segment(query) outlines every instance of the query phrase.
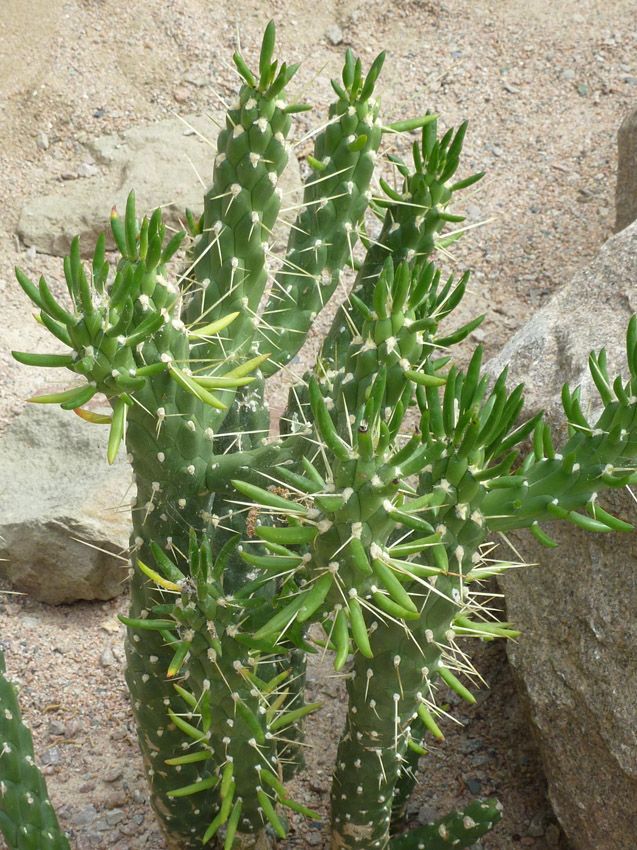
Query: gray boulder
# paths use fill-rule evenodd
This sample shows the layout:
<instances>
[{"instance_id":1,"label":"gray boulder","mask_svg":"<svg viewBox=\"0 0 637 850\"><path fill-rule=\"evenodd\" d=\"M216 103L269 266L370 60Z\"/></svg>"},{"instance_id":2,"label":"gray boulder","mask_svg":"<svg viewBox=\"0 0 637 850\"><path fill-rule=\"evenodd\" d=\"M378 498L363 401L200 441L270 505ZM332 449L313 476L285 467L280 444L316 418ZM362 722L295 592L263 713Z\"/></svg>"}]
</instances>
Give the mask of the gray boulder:
<instances>
[{"instance_id":1,"label":"gray boulder","mask_svg":"<svg viewBox=\"0 0 637 850\"><path fill-rule=\"evenodd\" d=\"M616 195L616 211L615 232L620 231L637 219L637 106L625 118L618 132L618 165Z\"/></svg>"},{"instance_id":2,"label":"gray boulder","mask_svg":"<svg viewBox=\"0 0 637 850\"><path fill-rule=\"evenodd\" d=\"M570 525L555 524L549 532L561 544L554 551L543 548L527 533L510 535L513 544L527 562L539 566L510 572L501 582L507 599L507 616L522 628L520 640L509 645L509 657L538 736L554 810L575 850L633 850L637 830L637 534L588 535ZM625 375L624 336L629 317L637 307L637 222L609 240L592 263L584 269L518 332L489 367L494 374L508 363L512 381L527 384L527 414L546 408L549 421L564 430L559 390L564 382L583 387L584 403L595 409L597 396L586 369L588 351L606 346L614 375L620 369ZM627 492L617 492L600 500L613 512L637 524L636 504Z\"/></svg>"},{"instance_id":3,"label":"gray boulder","mask_svg":"<svg viewBox=\"0 0 637 850\"><path fill-rule=\"evenodd\" d=\"M117 508L131 499L131 470L123 456L110 468L106 461L107 428L89 424L57 407L29 405L7 428L0 439L0 560L0 577L7 579L14 589L28 594L42 602L60 604L81 600L108 600L124 590L128 563L117 555L126 555L130 525L130 510Z\"/></svg>"},{"instance_id":4,"label":"gray boulder","mask_svg":"<svg viewBox=\"0 0 637 850\"><path fill-rule=\"evenodd\" d=\"M183 225L183 213L187 207L198 213L202 210L204 187L197 176L207 186L211 180L218 128L225 120L222 112L204 116L190 115L183 119L167 119L151 125L132 128L120 134L100 137L88 143L87 148L97 167L91 165L89 173L98 172L94 175L64 182L52 193L31 198L22 208L17 229L18 234L26 245L35 247L38 252L61 256L67 252L73 237L80 234L83 254L90 253L100 232L105 231L110 240L109 215L113 204L123 213L128 192L135 188L139 213L145 213L162 205L166 223L178 229ZM301 188L299 163L292 157L280 183L285 195L290 195ZM275 240L283 238L280 230L275 232Z\"/></svg>"}]
</instances>

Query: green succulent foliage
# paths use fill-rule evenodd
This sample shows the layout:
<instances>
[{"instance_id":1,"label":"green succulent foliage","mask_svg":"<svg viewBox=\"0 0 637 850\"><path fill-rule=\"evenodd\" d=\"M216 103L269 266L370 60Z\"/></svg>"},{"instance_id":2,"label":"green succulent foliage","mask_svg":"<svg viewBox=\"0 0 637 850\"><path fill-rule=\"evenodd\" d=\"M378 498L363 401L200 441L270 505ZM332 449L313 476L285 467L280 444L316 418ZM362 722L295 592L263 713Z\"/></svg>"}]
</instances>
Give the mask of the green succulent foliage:
<instances>
[{"instance_id":1,"label":"green succulent foliage","mask_svg":"<svg viewBox=\"0 0 637 850\"><path fill-rule=\"evenodd\" d=\"M467 125L466 121L456 129L450 128L438 140L438 124L436 115L428 114L421 119L422 132L420 142L413 142L411 168L398 156L390 155L397 172L398 189L381 178L379 182L384 195L371 198L371 209L382 224L380 236L366 242L367 252L359 270L352 291L362 303L369 304L378 277L385 261L390 257L395 266L404 261L419 264L437 250L445 249L463 234L462 228L441 236L441 232L448 223L461 223L465 217L447 211L455 193L476 184L484 175L481 171L459 181L452 180L458 168ZM340 368L349 348L358 310L350 296L339 310L322 346L323 367L329 371ZM481 323L483 317L477 317L471 326L459 328L448 344L461 341ZM418 128L415 122L405 121L392 126L396 133Z\"/></svg>"},{"instance_id":2,"label":"green succulent foliage","mask_svg":"<svg viewBox=\"0 0 637 850\"><path fill-rule=\"evenodd\" d=\"M605 512L596 501L603 486L621 486L634 480L637 439L634 372L637 353L637 319L631 320L628 332L629 382L609 379L604 352L590 357L590 368L605 409L594 425L582 419L578 392L564 391L564 406L573 432L561 455L556 453L542 415L521 423L522 387L507 391L505 370L493 384L481 370L482 352L478 346L465 372L448 364L449 357L439 357L441 341L435 313L452 292L464 293L464 278L440 297L439 280L430 263L416 267L386 262L369 303L351 299L359 314L345 363L333 376L328 396L313 377L308 392L314 432L311 453L296 469L278 467L279 481L292 492L288 498L237 480L235 487L279 519L279 525L255 529L270 551L270 556L243 555L249 563L257 559L263 568L293 572L297 593L287 592L256 636L276 641L292 623L321 622L337 671L344 668L352 652L346 730L339 746L332 796L333 828L339 848L389 847L389 825L398 785L414 761L408 751L423 754L426 734L442 738L435 692L446 685L468 702L476 701L461 677L477 675L456 643L461 636L488 639L518 636L510 624L495 621L485 605L480 580L517 565L485 559L480 548L493 531L530 526L543 536L539 523L563 518L591 531L629 530L631 526ZM414 403L420 412L418 428L410 434L403 429L406 413ZM524 442L533 436L533 451L525 453Z\"/></svg>"},{"instance_id":3,"label":"green succulent foliage","mask_svg":"<svg viewBox=\"0 0 637 850\"><path fill-rule=\"evenodd\" d=\"M31 731L23 724L15 689L6 677L4 654L0 647L0 830L11 850L70 850L69 842L61 829L49 798L45 781L35 761Z\"/></svg>"},{"instance_id":4,"label":"green succulent foliage","mask_svg":"<svg viewBox=\"0 0 637 850\"><path fill-rule=\"evenodd\" d=\"M489 559L481 549L491 533L527 526L545 545L553 545L544 525L560 519L597 533L631 528L599 506L600 490L633 482L636 451L637 319L628 330L629 381L609 377L604 351L588 361L604 409L594 424L584 416L579 390L563 390L570 437L559 453L541 416L524 422L522 387L508 389L506 370L493 382L483 371L480 347L464 371L451 364L449 349L467 337L483 317L450 331L442 324L462 300L470 276L444 278L429 258L461 236L462 229L442 232L464 220L448 210L456 192L477 183L482 173L455 180L467 124L439 135L434 115L383 125L374 89L385 56L379 55L367 72L349 50L326 125L317 133L308 176L280 269L273 272L271 234L282 209L279 181L287 162L292 115L308 107L287 100L286 88L297 68L274 60L274 26L265 31L257 73L235 54L242 87L218 140L212 183L199 219L188 213L187 265L177 277L168 264L185 240L182 232L167 240L159 211L138 221L132 193L122 219L114 211L110 225L121 258L111 265L100 237L87 271L76 239L64 264L70 302L65 307L42 278L37 286L19 271L17 280L39 311L39 321L70 350L67 354L13 354L23 364L66 368L85 379L81 386L32 399L74 410L87 421L110 426L109 461L125 439L138 487L133 513L131 607L127 618L127 676L155 808L171 840L186 849L212 844L229 850L287 832L282 808L315 816L288 796L284 782L301 763L301 719L319 707L303 703L305 657L318 645L333 652L335 670L347 673L349 712L339 748L332 792L332 843L343 850L430 850L471 845L500 818L496 801L477 801L431 825L393 837L391 821L399 818L429 737L443 738L439 692L449 687L469 703L475 700L465 681L477 675L457 641L517 636L511 624L496 621L486 605L481 580L516 565ZM349 270L357 269L356 281L326 338L314 372L293 389L278 439L271 439L264 380L292 361L316 317ZM421 131L409 166L395 156L396 185L379 178L382 198L371 189L383 136ZM112 407L108 416L84 407L100 392ZM372 239L365 220L368 210L380 220L380 234ZM2 796L10 800L23 793L17 781Z\"/></svg>"},{"instance_id":5,"label":"green succulent foliage","mask_svg":"<svg viewBox=\"0 0 637 850\"><path fill-rule=\"evenodd\" d=\"M473 845L499 822L502 816L502 806L495 800L476 800L461 811L457 811L435 822L392 839L390 843L391 850L447 850L451 848L462 850Z\"/></svg>"},{"instance_id":6,"label":"green succulent foliage","mask_svg":"<svg viewBox=\"0 0 637 850\"><path fill-rule=\"evenodd\" d=\"M168 709L161 733L171 724L182 738L178 754L166 759L166 764L179 770L196 763L200 769L196 780L171 789L167 795L174 800L204 796L208 825L201 839L205 845L224 827L224 846L231 847L236 832L261 833L265 819L281 838L286 834L286 826L274 809L277 803L313 818L319 816L289 797L282 784L282 770L286 755L285 730L319 707L317 703L305 705L299 695L296 705L290 699L289 670L279 671L276 650L262 653L263 642L254 640L254 632L267 604L257 595L264 582L252 579L236 595L229 595L224 588L224 576L229 556L238 543L238 536L214 559L209 541L199 543L193 532L190 538L188 568L184 573L157 545L153 545L154 566L138 562L139 571L161 590L163 598L143 619L121 618L124 623L137 632L158 632L174 654L166 674L183 702L180 710Z\"/></svg>"}]
</instances>

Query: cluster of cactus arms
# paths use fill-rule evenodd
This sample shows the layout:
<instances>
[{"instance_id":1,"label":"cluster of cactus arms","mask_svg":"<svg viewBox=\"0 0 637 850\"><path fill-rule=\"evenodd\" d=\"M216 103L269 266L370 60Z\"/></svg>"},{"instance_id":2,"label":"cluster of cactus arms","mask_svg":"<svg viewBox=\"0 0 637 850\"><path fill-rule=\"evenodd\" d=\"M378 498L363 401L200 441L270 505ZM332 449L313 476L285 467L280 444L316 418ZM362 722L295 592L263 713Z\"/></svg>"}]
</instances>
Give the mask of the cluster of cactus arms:
<instances>
[{"instance_id":1,"label":"cluster of cactus arms","mask_svg":"<svg viewBox=\"0 0 637 850\"><path fill-rule=\"evenodd\" d=\"M443 739L445 689L472 703L475 673L460 639L512 638L518 633L492 613L482 581L517 564L493 560L488 542L495 533L526 526L548 546L547 523L563 519L595 533L631 529L598 505L600 491L632 482L637 454L637 320L628 330L629 381L609 379L605 354L591 355L590 368L604 408L597 422L587 422L577 389L562 395L570 436L559 454L541 415L524 422L522 386L509 391L505 373L490 381L478 347L464 371L451 364L450 349L478 326L482 316L452 331L440 327L464 297L469 275L443 277L433 260L463 232L444 229L463 218L447 211L457 192L479 181L481 173L455 180L466 124L439 137L435 115L384 125L373 90L385 57L379 55L367 72L349 51L327 120L316 136L302 199L296 199L287 248L277 257L271 234L282 210L279 180L287 161L292 115L309 107L287 102L286 89L297 68L273 61L274 26L266 29L256 74L238 54L234 61L243 81L237 107L228 111L201 217L187 213L188 232L167 237L159 210L138 221L132 193L122 218L114 210L110 224L120 257L114 262L100 237L87 270L76 239L64 266L69 298L64 306L42 278L37 286L18 270L18 282L39 311L38 320L70 351L66 354L13 354L26 365L65 367L85 380L71 389L30 399L70 409L89 422L109 426L108 460L112 463L124 439L138 490L132 514L131 606L127 618L127 678L154 805L171 849L262 847L287 833L286 810L312 818L318 816L291 797L284 784L301 765L302 720L321 706L304 702L304 664L309 652L328 652L347 681L348 711L336 761L331 798L331 850L443 850L470 846L502 817L496 800L478 800L428 826L401 832L403 813L429 740ZM0 824L12 850L67 847L48 804L12 691L0 674ZM356 279L325 340L314 369L294 385L276 437L272 436L264 382L291 363L316 317L346 275ZM407 137L419 130L410 164L381 151L384 138ZM386 163L396 170L393 187L377 171ZM181 247L187 251L181 274L170 261ZM109 407L85 407L97 393Z\"/></svg>"}]
</instances>

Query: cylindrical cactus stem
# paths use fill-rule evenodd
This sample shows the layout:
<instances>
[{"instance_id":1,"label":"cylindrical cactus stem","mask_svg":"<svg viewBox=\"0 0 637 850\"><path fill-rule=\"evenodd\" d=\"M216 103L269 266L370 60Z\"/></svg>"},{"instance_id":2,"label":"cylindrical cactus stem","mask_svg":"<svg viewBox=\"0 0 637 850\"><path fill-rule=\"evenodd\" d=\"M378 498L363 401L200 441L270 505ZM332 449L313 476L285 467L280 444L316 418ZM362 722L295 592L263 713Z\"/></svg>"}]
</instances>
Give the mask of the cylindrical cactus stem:
<instances>
[{"instance_id":1,"label":"cylindrical cactus stem","mask_svg":"<svg viewBox=\"0 0 637 850\"><path fill-rule=\"evenodd\" d=\"M316 137L313 155L308 158L312 173L306 182L301 209L291 230L283 267L277 275L263 315L269 338L274 346L273 355L264 367L266 377L288 363L302 346L312 322L336 290L345 266L352 262L363 218L371 198L370 184L382 135L378 104L372 96L385 56L380 54L364 77L360 61L348 50L341 82L332 81L338 99L330 105L328 125Z\"/></svg>"},{"instance_id":2,"label":"cylindrical cactus stem","mask_svg":"<svg viewBox=\"0 0 637 850\"><path fill-rule=\"evenodd\" d=\"M253 76L239 55L234 58L244 82L239 97L239 107L228 110L225 127L219 135L212 184L205 197L201 232L189 266L187 287L191 294L184 318L190 326L204 325L231 311L239 311L230 344L211 342L200 347L201 357L237 356L244 360L250 350L255 353L272 351L267 334L260 326L259 305L267 282L269 241L279 213L281 194L278 181L287 163L286 138L290 130L293 107L284 103L285 88L298 67L272 62L275 32L271 22L266 29L261 52L260 73Z\"/></svg>"},{"instance_id":3,"label":"cylindrical cactus stem","mask_svg":"<svg viewBox=\"0 0 637 850\"><path fill-rule=\"evenodd\" d=\"M234 847L235 836L241 848L263 844L264 826L268 822L279 836L285 835L284 822L276 811L277 803L313 816L310 811L290 800L282 784L282 767L289 726L318 707L297 705L289 700L289 671L280 673L276 648L263 656L252 636L271 613L270 602L259 597L260 581L247 582L237 595L226 594L224 582L227 559L238 543L238 534L215 560L207 540L199 545L193 532L189 542L188 572L184 573L153 543L153 566L139 562L140 571L165 596L144 619L122 618L134 632L157 631L171 650L172 660L168 667L168 680L175 683L177 702L166 706L166 726L172 726L175 751L161 761L173 784L167 793L168 800L197 803L196 814L207 823L202 831L195 820L191 825L191 839L207 843L225 829L225 846ZM185 769L197 765L198 774L194 781Z\"/></svg>"},{"instance_id":4,"label":"cylindrical cactus stem","mask_svg":"<svg viewBox=\"0 0 637 850\"><path fill-rule=\"evenodd\" d=\"M489 800L475 800L462 810L453 812L445 817L423 827L416 828L391 839L389 846L390 850L453 850L462 850L473 845L502 819L502 807L498 800Z\"/></svg>"},{"instance_id":5,"label":"cylindrical cactus stem","mask_svg":"<svg viewBox=\"0 0 637 850\"><path fill-rule=\"evenodd\" d=\"M436 583L437 592L411 630L400 625L386 624L371 618L368 639L373 660L357 654L348 684L348 712L345 731L338 748L331 798L332 812L332 850L385 850L389 847L391 815L394 790L411 737L412 724L420 710L433 702L432 684L441 669L442 649L457 608L453 590L457 592L458 580L446 578ZM415 644L421 647L419 652L413 652Z\"/></svg>"},{"instance_id":6,"label":"cylindrical cactus stem","mask_svg":"<svg viewBox=\"0 0 637 850\"><path fill-rule=\"evenodd\" d=\"M0 646L0 831L6 840L9 850L70 850L70 845L59 824L49 798L45 780L35 762L31 732L23 723L15 689L7 678L4 655Z\"/></svg>"}]
</instances>

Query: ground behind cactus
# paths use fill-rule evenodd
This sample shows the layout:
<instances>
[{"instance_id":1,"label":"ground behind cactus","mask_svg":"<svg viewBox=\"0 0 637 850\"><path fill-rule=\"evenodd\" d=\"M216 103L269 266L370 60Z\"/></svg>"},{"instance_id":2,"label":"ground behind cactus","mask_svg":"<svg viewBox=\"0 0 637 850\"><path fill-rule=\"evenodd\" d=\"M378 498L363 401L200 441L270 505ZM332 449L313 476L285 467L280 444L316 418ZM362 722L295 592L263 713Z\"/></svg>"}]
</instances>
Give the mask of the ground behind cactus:
<instances>
[{"instance_id":1,"label":"ground behind cactus","mask_svg":"<svg viewBox=\"0 0 637 850\"><path fill-rule=\"evenodd\" d=\"M337 72L342 52L349 43L369 62L382 47L390 52L380 87L388 117L394 119L433 108L447 125L469 117L465 170L486 169L488 177L465 203L470 224L493 220L454 251L458 265L474 267L474 311L489 314L477 336L491 354L593 254L612 230L616 128L637 98L637 31L632 0L511 1L349 2L208 3L201 0L101 0L38 0L29 6L10 0L0 27L0 182L0 296L2 307L0 334L0 427L7 427L27 396L43 386L46 377L10 361L9 348L35 349L39 333L11 276L17 262L32 274L44 272L61 287L60 260L28 252L13 238L20 209L25 200L69 180L82 180L104 166L91 160L83 141L179 113L201 112L233 97L239 85L228 64L239 26L244 53L253 57L267 16L276 17L283 51L303 63L298 89L321 107L329 101L329 76ZM0 602L0 634L9 667L23 683L23 701L61 818L73 830L76 849L165 850L144 800L146 792L123 684L120 628L115 618L127 601L49 609L27 600L10 598ZM446 744L432 752L411 815L426 819L477 793L498 794L507 808L504 820L483 845L488 850L564 847L544 797L542 774L507 670L502 647L489 647L477 662L490 685L473 710L454 705L452 711L469 724L464 732L450 729ZM327 703L309 734L308 769L298 784L297 798L325 812L333 752L340 727L339 683L325 667L310 674L310 697ZM287 848L322 847L321 831L296 821ZM328 320L318 322L309 346L316 345ZM302 157L309 148L302 142L297 149ZM299 127L298 139L311 124Z\"/></svg>"}]
</instances>

